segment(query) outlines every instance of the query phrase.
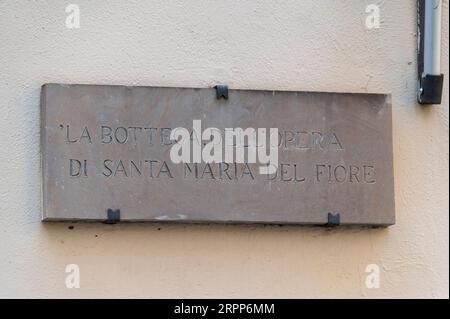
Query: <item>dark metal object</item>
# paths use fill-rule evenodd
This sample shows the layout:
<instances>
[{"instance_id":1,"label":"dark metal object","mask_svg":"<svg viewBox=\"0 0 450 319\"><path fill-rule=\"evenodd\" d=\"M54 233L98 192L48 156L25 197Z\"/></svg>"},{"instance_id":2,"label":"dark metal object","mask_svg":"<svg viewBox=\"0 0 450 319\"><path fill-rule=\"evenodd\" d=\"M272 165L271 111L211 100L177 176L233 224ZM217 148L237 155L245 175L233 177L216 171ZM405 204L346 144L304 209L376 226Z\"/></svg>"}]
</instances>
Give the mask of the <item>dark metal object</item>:
<instances>
[{"instance_id":1,"label":"dark metal object","mask_svg":"<svg viewBox=\"0 0 450 319\"><path fill-rule=\"evenodd\" d=\"M120 209L115 209L117 210L111 209L107 209L107 220L105 220L104 224L115 224L119 222L120 222Z\"/></svg>"},{"instance_id":2,"label":"dark metal object","mask_svg":"<svg viewBox=\"0 0 450 319\"><path fill-rule=\"evenodd\" d=\"M430 75L428 74L420 79L420 85L419 104L441 104L442 97L443 83L444 78L443 74L439 75Z\"/></svg>"},{"instance_id":3,"label":"dark metal object","mask_svg":"<svg viewBox=\"0 0 450 319\"><path fill-rule=\"evenodd\" d=\"M436 75L428 74L424 74L425 34L425 2L430 0L417 0L417 15L418 37L418 50L417 54L418 62L418 86L419 84L418 101L421 104L441 104L444 76L443 74Z\"/></svg>"},{"instance_id":4,"label":"dark metal object","mask_svg":"<svg viewBox=\"0 0 450 319\"><path fill-rule=\"evenodd\" d=\"M216 92L216 98L220 100L221 98L228 99L228 86L226 85L217 85L215 86Z\"/></svg>"},{"instance_id":5,"label":"dark metal object","mask_svg":"<svg viewBox=\"0 0 450 319\"><path fill-rule=\"evenodd\" d=\"M335 227L340 225L340 214L338 213L334 214L330 212L328 214L327 221L328 219L326 226L329 227Z\"/></svg>"}]
</instances>

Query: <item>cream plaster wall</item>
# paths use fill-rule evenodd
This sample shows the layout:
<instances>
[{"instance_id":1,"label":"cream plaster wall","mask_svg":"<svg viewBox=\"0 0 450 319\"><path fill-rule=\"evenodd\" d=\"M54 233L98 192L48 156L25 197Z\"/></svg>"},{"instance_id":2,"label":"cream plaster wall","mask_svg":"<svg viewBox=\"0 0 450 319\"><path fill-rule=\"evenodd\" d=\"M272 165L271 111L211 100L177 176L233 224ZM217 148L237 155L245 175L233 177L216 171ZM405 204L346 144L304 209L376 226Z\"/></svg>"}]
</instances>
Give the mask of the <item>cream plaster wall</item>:
<instances>
[{"instance_id":1,"label":"cream plaster wall","mask_svg":"<svg viewBox=\"0 0 450 319\"><path fill-rule=\"evenodd\" d=\"M81 29L66 29L65 24L67 1L0 0L0 297L329 297L449 297L449 185L448 14L448 0L444 1L442 68L446 78L443 104L424 108L416 103L416 1L347 0L269 1L205 1L102 1L72 0L81 8ZM39 108L40 86L45 82L204 87L226 82L232 88L392 93L397 224L387 229L328 229L304 227L148 224L117 225L89 224L45 224L40 221ZM379 4L381 11L381 28L376 30L365 29L365 6L370 3ZM65 265L77 263L81 271L81 289L65 288ZM370 290L365 287L365 267L373 262L381 268L381 287Z\"/></svg>"}]
</instances>

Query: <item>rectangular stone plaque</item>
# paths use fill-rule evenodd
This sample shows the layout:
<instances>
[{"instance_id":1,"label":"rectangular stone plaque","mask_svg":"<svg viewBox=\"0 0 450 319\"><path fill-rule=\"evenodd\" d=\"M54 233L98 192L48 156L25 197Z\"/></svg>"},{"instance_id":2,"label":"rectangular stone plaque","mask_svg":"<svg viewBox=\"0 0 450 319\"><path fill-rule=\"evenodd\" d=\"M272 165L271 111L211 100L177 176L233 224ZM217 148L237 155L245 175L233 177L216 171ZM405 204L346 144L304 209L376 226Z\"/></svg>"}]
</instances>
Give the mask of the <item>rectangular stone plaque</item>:
<instances>
[{"instance_id":1,"label":"rectangular stone plaque","mask_svg":"<svg viewBox=\"0 0 450 319\"><path fill-rule=\"evenodd\" d=\"M41 141L43 186L43 221L105 221L109 212L120 212L120 221L159 221L297 224L327 224L388 226L395 223L392 135L391 100L389 95L237 90L230 90L228 99L217 97L215 89L46 84L42 87L41 106ZM174 163L169 155L175 142L170 139L171 130L180 127L192 132L193 120L201 120L202 130L212 126L225 133L225 128L278 128L278 169L274 175L259 174L260 163L240 163L220 161L213 163Z\"/></svg>"}]
</instances>

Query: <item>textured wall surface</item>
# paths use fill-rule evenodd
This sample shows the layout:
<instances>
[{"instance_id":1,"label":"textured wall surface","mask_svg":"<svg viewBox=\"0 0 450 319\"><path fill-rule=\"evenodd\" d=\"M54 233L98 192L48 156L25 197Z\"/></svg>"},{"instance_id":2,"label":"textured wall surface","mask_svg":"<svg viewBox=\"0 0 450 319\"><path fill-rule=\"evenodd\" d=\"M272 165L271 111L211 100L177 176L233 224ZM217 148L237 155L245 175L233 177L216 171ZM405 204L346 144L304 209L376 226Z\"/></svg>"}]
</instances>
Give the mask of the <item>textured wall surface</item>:
<instances>
[{"instance_id":1,"label":"textured wall surface","mask_svg":"<svg viewBox=\"0 0 450 319\"><path fill-rule=\"evenodd\" d=\"M65 28L67 1L0 0L0 297L357 297L449 297L449 194L448 1L444 1L442 67L445 77L445 88L442 106L421 107L416 102L416 1L338 1L334 0L286 1L98 1L73 0L81 9L80 29ZM307 227L141 224L124 225L45 223L40 222L39 110L40 85L49 82L165 86L209 87L219 82L234 88L352 92L393 93L394 158L397 225L384 229L328 229ZM368 3L379 4L381 11L381 27L370 30L365 27L365 8ZM67 289L65 267L73 262L81 267L81 285L80 289ZM381 271L380 289L368 289L365 284L367 264L378 264Z\"/></svg>"}]
</instances>

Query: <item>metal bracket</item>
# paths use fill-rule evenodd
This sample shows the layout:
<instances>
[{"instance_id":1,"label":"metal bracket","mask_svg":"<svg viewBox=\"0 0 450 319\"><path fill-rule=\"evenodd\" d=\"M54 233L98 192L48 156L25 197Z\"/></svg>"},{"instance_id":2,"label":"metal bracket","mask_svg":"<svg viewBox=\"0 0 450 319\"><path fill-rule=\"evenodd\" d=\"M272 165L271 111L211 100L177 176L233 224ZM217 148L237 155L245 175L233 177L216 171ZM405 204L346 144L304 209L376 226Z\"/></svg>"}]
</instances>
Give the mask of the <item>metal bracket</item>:
<instances>
[{"instance_id":1,"label":"metal bracket","mask_svg":"<svg viewBox=\"0 0 450 319\"><path fill-rule=\"evenodd\" d=\"M443 74L439 75L432 75L428 74L425 77L421 77L419 81L420 88L419 95L418 99L420 104L441 104L442 97L443 83L444 78Z\"/></svg>"},{"instance_id":2,"label":"metal bracket","mask_svg":"<svg viewBox=\"0 0 450 319\"><path fill-rule=\"evenodd\" d=\"M226 85L217 85L215 86L216 92L216 97L219 101L221 98L228 99L228 86Z\"/></svg>"},{"instance_id":3,"label":"metal bracket","mask_svg":"<svg viewBox=\"0 0 450 319\"><path fill-rule=\"evenodd\" d=\"M103 222L106 224L115 224L119 222L120 222L120 209L115 209L117 210L111 209L107 209L107 219Z\"/></svg>"},{"instance_id":4,"label":"metal bracket","mask_svg":"<svg viewBox=\"0 0 450 319\"><path fill-rule=\"evenodd\" d=\"M335 227L340 225L340 214L338 213L334 214L329 212L328 215L327 219L327 223L324 225L327 227Z\"/></svg>"}]
</instances>

